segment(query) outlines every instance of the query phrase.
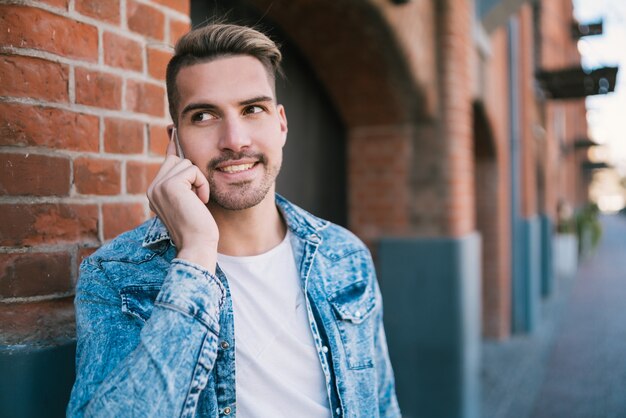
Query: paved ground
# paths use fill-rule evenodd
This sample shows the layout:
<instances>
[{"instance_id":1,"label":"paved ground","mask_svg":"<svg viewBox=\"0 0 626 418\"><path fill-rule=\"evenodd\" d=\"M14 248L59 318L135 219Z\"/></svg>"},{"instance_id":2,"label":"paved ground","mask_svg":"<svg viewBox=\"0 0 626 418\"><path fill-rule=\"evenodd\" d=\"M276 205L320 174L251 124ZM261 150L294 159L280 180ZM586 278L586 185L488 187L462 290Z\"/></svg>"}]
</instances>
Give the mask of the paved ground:
<instances>
[{"instance_id":1,"label":"paved ground","mask_svg":"<svg viewBox=\"0 0 626 418\"><path fill-rule=\"evenodd\" d=\"M555 294L542 305L542 319L536 333L531 336L515 337L504 343L483 343L482 404L483 418L626 418L626 217L608 216L602 218L604 234L597 252L582 263L576 277L572 280L558 279Z\"/></svg>"}]
</instances>

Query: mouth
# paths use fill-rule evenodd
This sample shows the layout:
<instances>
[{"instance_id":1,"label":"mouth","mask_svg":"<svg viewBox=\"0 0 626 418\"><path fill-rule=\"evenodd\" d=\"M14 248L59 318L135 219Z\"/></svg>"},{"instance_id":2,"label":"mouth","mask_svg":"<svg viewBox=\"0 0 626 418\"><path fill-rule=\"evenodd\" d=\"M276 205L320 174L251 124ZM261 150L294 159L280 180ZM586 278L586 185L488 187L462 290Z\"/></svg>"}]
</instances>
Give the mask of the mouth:
<instances>
[{"instance_id":1,"label":"mouth","mask_svg":"<svg viewBox=\"0 0 626 418\"><path fill-rule=\"evenodd\" d=\"M254 163L246 163L227 165L221 166L223 167L218 167L217 170L222 172L229 173L236 173L243 172L249 170L255 166L257 162L252 162Z\"/></svg>"}]
</instances>

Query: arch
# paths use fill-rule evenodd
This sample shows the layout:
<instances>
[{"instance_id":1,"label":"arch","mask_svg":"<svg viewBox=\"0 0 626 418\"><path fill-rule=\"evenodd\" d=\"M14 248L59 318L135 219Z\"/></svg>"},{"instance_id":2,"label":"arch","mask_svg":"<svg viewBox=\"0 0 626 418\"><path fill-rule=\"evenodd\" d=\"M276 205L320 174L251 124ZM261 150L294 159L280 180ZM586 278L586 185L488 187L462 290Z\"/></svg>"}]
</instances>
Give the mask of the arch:
<instances>
[{"instance_id":1,"label":"arch","mask_svg":"<svg viewBox=\"0 0 626 418\"><path fill-rule=\"evenodd\" d=\"M288 139L284 148L281 172L277 179L276 191L293 202L318 216L343 226L347 226L346 159L346 133L339 114L329 97L327 89L319 80L307 59L303 57L299 48L283 30L270 19L262 16L259 10L252 5L249 0L214 0L210 2L203 0L191 0L191 16L193 25L202 25L206 19L237 23L257 27L277 41L283 55L282 66L285 77L276 81L276 95L278 102L285 106L289 128Z\"/></svg>"},{"instance_id":2,"label":"arch","mask_svg":"<svg viewBox=\"0 0 626 418\"><path fill-rule=\"evenodd\" d=\"M326 89L345 126L347 134L347 226L368 244L372 245L380 236L406 234L415 222L413 202L418 200L412 187L415 167L422 166L415 161L415 143L424 148L424 141L437 142L434 138L416 138L423 132L418 125L430 122L425 96L414 70L410 66L408 54L402 47L392 24L387 19L385 6L372 1L330 0L248 0L285 32L299 49ZM432 159L426 151L418 153L427 159ZM429 226L435 222L421 222Z\"/></svg>"},{"instance_id":3,"label":"arch","mask_svg":"<svg viewBox=\"0 0 626 418\"><path fill-rule=\"evenodd\" d=\"M475 101L473 104L473 120L474 142L474 154L477 158L484 159L496 159L496 146L495 139L492 128L487 115L487 112L483 103L479 101Z\"/></svg>"},{"instance_id":4,"label":"arch","mask_svg":"<svg viewBox=\"0 0 626 418\"><path fill-rule=\"evenodd\" d=\"M344 122L348 129L356 127L406 124L424 117L423 95L417 87L406 59L389 23L382 16L380 8L366 1L328 0L293 0L287 1L265 0L249 0L256 7L284 31L307 59L321 81L326 87Z\"/></svg>"},{"instance_id":5,"label":"arch","mask_svg":"<svg viewBox=\"0 0 626 418\"><path fill-rule=\"evenodd\" d=\"M501 179L496 142L486 110L481 102L473 102L473 133L474 141L476 226L482 237L482 323L483 335L488 338L503 339L510 334L510 279L505 270L506 247L505 243L506 237L503 232L502 224L505 200L499 191Z\"/></svg>"},{"instance_id":6,"label":"arch","mask_svg":"<svg viewBox=\"0 0 626 418\"><path fill-rule=\"evenodd\" d=\"M221 13L237 15L250 5L256 10L252 21L265 30L269 26L269 33L279 40L283 35L288 42L296 47L328 94L331 104L338 114L346 133L346 169L347 225L368 243L385 234L404 234L414 222L412 202L418 200L414 193L414 167L422 167L421 159L434 160L429 147L437 147L438 141L432 127L433 102L428 107L418 74L410 66L410 60L386 15L387 7L369 1L331 0L232 0ZM200 4L210 4L213 9L219 2L194 1ZM427 219L421 223L430 227L438 222ZM416 153L414 147L417 143L423 152ZM438 219L440 210L430 216ZM421 124L427 124L429 129L422 129ZM412 157L417 154L422 156L416 160ZM272 26L276 27L276 34L271 31ZM248 18L241 23L251 23Z\"/></svg>"}]
</instances>

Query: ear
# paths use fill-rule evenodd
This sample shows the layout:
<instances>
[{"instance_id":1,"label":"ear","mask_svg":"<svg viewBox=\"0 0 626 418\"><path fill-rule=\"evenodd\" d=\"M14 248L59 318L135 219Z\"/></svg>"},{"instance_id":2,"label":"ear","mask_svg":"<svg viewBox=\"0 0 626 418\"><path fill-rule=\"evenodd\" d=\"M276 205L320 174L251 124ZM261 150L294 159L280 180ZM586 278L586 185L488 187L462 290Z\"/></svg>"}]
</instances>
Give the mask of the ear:
<instances>
[{"instance_id":1,"label":"ear","mask_svg":"<svg viewBox=\"0 0 626 418\"><path fill-rule=\"evenodd\" d=\"M167 134L168 138L171 138L172 134L172 130L173 130L175 126L174 124L170 124L166 127L167 131Z\"/></svg>"},{"instance_id":2,"label":"ear","mask_svg":"<svg viewBox=\"0 0 626 418\"><path fill-rule=\"evenodd\" d=\"M283 147L285 143L287 138L288 128L288 124L284 106L280 104L277 105L277 110L279 118L281 137Z\"/></svg>"}]
</instances>

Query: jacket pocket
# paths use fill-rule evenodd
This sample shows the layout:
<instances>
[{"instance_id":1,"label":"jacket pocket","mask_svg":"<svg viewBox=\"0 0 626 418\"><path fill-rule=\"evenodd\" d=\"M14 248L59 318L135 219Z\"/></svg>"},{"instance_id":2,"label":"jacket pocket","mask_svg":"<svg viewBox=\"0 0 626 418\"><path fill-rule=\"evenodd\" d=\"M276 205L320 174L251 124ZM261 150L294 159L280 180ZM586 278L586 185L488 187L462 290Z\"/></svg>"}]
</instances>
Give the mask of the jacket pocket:
<instances>
[{"instance_id":1,"label":"jacket pocket","mask_svg":"<svg viewBox=\"0 0 626 418\"><path fill-rule=\"evenodd\" d=\"M375 310L376 302L374 294L365 281L361 280L343 288L330 295L329 300L335 315L337 325L350 369L361 369L373 367L372 354L373 345L374 319L372 314Z\"/></svg>"},{"instance_id":2,"label":"jacket pocket","mask_svg":"<svg viewBox=\"0 0 626 418\"><path fill-rule=\"evenodd\" d=\"M150 318L155 300L160 291L161 285L134 285L122 288L120 292L122 303L122 312L130 315L144 322L145 322Z\"/></svg>"}]
</instances>

